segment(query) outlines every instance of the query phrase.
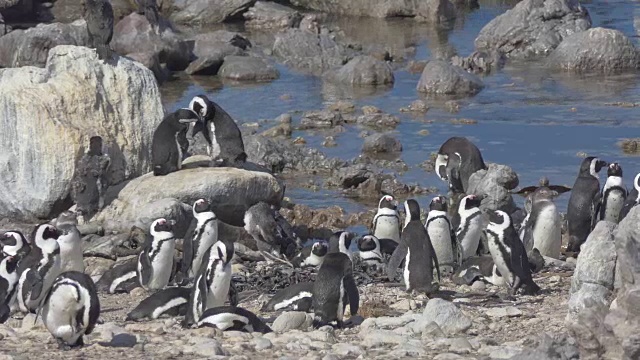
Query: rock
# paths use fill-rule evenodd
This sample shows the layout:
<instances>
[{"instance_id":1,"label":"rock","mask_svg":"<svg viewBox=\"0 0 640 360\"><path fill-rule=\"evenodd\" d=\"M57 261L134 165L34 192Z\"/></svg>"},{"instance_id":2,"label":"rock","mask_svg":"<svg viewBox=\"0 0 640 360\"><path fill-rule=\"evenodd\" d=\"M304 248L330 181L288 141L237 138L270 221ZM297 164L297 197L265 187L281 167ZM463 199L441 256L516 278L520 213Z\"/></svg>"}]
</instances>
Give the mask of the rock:
<instances>
[{"instance_id":1,"label":"rock","mask_svg":"<svg viewBox=\"0 0 640 360\"><path fill-rule=\"evenodd\" d=\"M586 241L581 247L580 255L571 281L571 294L577 292L583 284L588 283L601 285L610 290L613 290L616 261L617 258L614 237L614 233L617 226L613 223L600 221L589 235Z\"/></svg>"},{"instance_id":2,"label":"rock","mask_svg":"<svg viewBox=\"0 0 640 360\"><path fill-rule=\"evenodd\" d=\"M467 57L453 56L451 60L452 65L457 66L468 72L476 74L487 74L500 69L504 66L505 58L501 52L495 50L489 52L479 51L475 51Z\"/></svg>"},{"instance_id":3,"label":"rock","mask_svg":"<svg viewBox=\"0 0 640 360\"><path fill-rule=\"evenodd\" d=\"M365 114L360 116L356 119L357 124L374 128L381 129L395 128L400 122L400 119L397 117L389 114L381 113L375 113L373 114Z\"/></svg>"},{"instance_id":4,"label":"rock","mask_svg":"<svg viewBox=\"0 0 640 360\"><path fill-rule=\"evenodd\" d=\"M517 175L509 166L491 163L487 163L487 170L478 170L469 177L467 194L484 195L488 196L482 200L481 209L502 210L510 214L516 210L515 204L509 191L514 189L518 186L519 180Z\"/></svg>"},{"instance_id":5,"label":"rock","mask_svg":"<svg viewBox=\"0 0 640 360\"><path fill-rule=\"evenodd\" d=\"M283 197L284 188L272 175L262 172L256 172L233 168L196 168L180 170L165 176L154 176L150 173L130 181L117 195L116 199L97 216L97 221L114 220L122 227L130 227L137 219L140 209L158 200L170 197L184 203L191 204L197 199L202 198L208 199L214 206L213 210L219 219L229 224L239 226L243 224L243 217L246 210L252 205L258 202L263 201L270 204L279 205Z\"/></svg>"},{"instance_id":6,"label":"rock","mask_svg":"<svg viewBox=\"0 0 640 360\"><path fill-rule=\"evenodd\" d=\"M149 53L158 55L160 63L166 64L169 69L173 71L181 71L187 68L192 58L192 53L187 43L179 38L178 35L169 28L166 29L160 34L151 26L145 16L137 13L132 13L125 17L115 25L111 42L111 46L113 50L122 55L134 53Z\"/></svg>"},{"instance_id":7,"label":"rock","mask_svg":"<svg viewBox=\"0 0 640 360\"><path fill-rule=\"evenodd\" d=\"M151 52L136 52L125 55L129 58L140 63L149 69L153 72L159 84L166 82L171 76L170 70L164 65L160 61L158 54Z\"/></svg>"},{"instance_id":8,"label":"rock","mask_svg":"<svg viewBox=\"0 0 640 360\"><path fill-rule=\"evenodd\" d=\"M433 321L429 321L427 322L421 322L420 327L414 326L413 330L422 333L422 338L427 339L435 339L447 337L437 323Z\"/></svg>"},{"instance_id":9,"label":"rock","mask_svg":"<svg viewBox=\"0 0 640 360\"><path fill-rule=\"evenodd\" d=\"M471 285L471 289L475 291L484 292L486 289L486 284L482 281L477 280Z\"/></svg>"},{"instance_id":10,"label":"rock","mask_svg":"<svg viewBox=\"0 0 640 360\"><path fill-rule=\"evenodd\" d=\"M192 205L186 204L174 198L163 198L152 202L137 210L136 226L147 230L155 220L159 218L172 219L177 222L174 232L177 238L181 238L185 235L193 217L192 210Z\"/></svg>"},{"instance_id":11,"label":"rock","mask_svg":"<svg viewBox=\"0 0 640 360\"><path fill-rule=\"evenodd\" d=\"M294 0L290 3L304 8L333 14L353 16L362 16L383 18L396 17L414 17L438 23L450 20L456 17L455 8L451 2L447 0L433 0L417 2L398 0L377 0L373 1L361 0L350 1L330 0Z\"/></svg>"},{"instance_id":12,"label":"rock","mask_svg":"<svg viewBox=\"0 0 640 360\"><path fill-rule=\"evenodd\" d=\"M169 19L177 23L193 25L199 24L201 25L219 23L232 19L240 15L254 4L256 0L172 0L172 12Z\"/></svg>"},{"instance_id":13,"label":"rock","mask_svg":"<svg viewBox=\"0 0 640 360\"><path fill-rule=\"evenodd\" d=\"M111 164L106 176L109 184L116 185L128 178L138 176L150 169L150 155L149 148L154 130L163 117L163 109L157 84L151 71L139 64L123 58L118 59L116 66L100 62L94 50L74 46L59 46L51 50L45 69L25 68L0 70L0 107L4 121L0 151L0 165L13 171L3 173L0 189L0 217L25 218L49 218L71 205L64 200L69 198L71 180L76 170L77 162L90 137L100 135L105 145L104 152L110 155ZM101 106L95 105L99 97ZM20 161L27 158L31 161Z\"/></svg>"},{"instance_id":14,"label":"rock","mask_svg":"<svg viewBox=\"0 0 640 360\"><path fill-rule=\"evenodd\" d=\"M111 161L108 155L102 153L103 144L102 137L94 136L89 141L89 149L80 160L76 166L76 172L71 183L71 197L76 207L75 212L78 218L78 222L83 224L97 212L104 205L104 192L109 184L106 176L109 165Z\"/></svg>"},{"instance_id":15,"label":"rock","mask_svg":"<svg viewBox=\"0 0 640 360\"><path fill-rule=\"evenodd\" d=\"M402 311L412 310L416 309L418 307L416 301L411 299L403 299L391 305L390 304L390 308L398 310L404 310Z\"/></svg>"},{"instance_id":16,"label":"rock","mask_svg":"<svg viewBox=\"0 0 640 360\"><path fill-rule=\"evenodd\" d=\"M28 66L44 67L51 49L59 45L67 45L88 46L89 42L85 20L79 20L69 24L56 23L50 24L39 24L35 27L24 30L19 29L12 31L6 35L0 37L0 68L8 68Z\"/></svg>"},{"instance_id":17,"label":"rock","mask_svg":"<svg viewBox=\"0 0 640 360\"><path fill-rule=\"evenodd\" d=\"M404 343L409 340L407 336L399 335L389 330L372 330L365 333L360 333L362 340L361 345L367 348L373 348L378 347L389 344L394 345L399 345Z\"/></svg>"},{"instance_id":18,"label":"rock","mask_svg":"<svg viewBox=\"0 0 640 360\"><path fill-rule=\"evenodd\" d=\"M390 330L398 328L414 322L416 320L412 317L408 316L395 317L381 316L375 318L371 317L364 320L360 326L360 332L364 334L372 329L385 329Z\"/></svg>"},{"instance_id":19,"label":"rock","mask_svg":"<svg viewBox=\"0 0 640 360\"><path fill-rule=\"evenodd\" d=\"M290 28L297 28L300 24L302 17L301 13L286 6L277 3L262 1L257 1L248 11L243 14L246 21L244 26L251 28L275 30L278 30Z\"/></svg>"},{"instance_id":20,"label":"rock","mask_svg":"<svg viewBox=\"0 0 640 360\"><path fill-rule=\"evenodd\" d=\"M423 319L436 322L443 331L448 334L455 334L464 332L470 328L472 324L471 320L455 305L451 302L437 298L429 300L423 312Z\"/></svg>"},{"instance_id":21,"label":"rock","mask_svg":"<svg viewBox=\"0 0 640 360\"><path fill-rule=\"evenodd\" d=\"M640 67L640 56L632 41L621 32L616 30L597 27L573 34L565 38L550 55L548 59L549 66L576 72L597 72L614 73L626 70L634 70Z\"/></svg>"},{"instance_id":22,"label":"rock","mask_svg":"<svg viewBox=\"0 0 640 360\"><path fill-rule=\"evenodd\" d=\"M271 349L273 346L272 342L268 339L263 337L257 337L259 338L255 338L251 341L253 342L255 346L255 350L258 351L264 350Z\"/></svg>"},{"instance_id":23,"label":"rock","mask_svg":"<svg viewBox=\"0 0 640 360\"><path fill-rule=\"evenodd\" d=\"M300 125L300 129L331 128L344 123L344 121L340 112L328 110L321 110L319 111L308 111L303 114L301 118Z\"/></svg>"},{"instance_id":24,"label":"rock","mask_svg":"<svg viewBox=\"0 0 640 360\"><path fill-rule=\"evenodd\" d=\"M515 307L511 306L505 307L495 307L485 310L485 314L490 317L494 318L511 317L517 317L522 315L522 311Z\"/></svg>"},{"instance_id":25,"label":"rock","mask_svg":"<svg viewBox=\"0 0 640 360\"><path fill-rule=\"evenodd\" d=\"M274 332L280 332L280 333L295 329L305 330L311 326L311 318L307 316L306 312L299 312L294 311L290 312L283 312L273 323L271 327Z\"/></svg>"},{"instance_id":26,"label":"rock","mask_svg":"<svg viewBox=\"0 0 640 360\"><path fill-rule=\"evenodd\" d=\"M389 85L394 83L394 77L392 68L387 62L378 60L368 55L361 55L353 58L338 70L328 72L326 78L330 81L355 86L370 86Z\"/></svg>"},{"instance_id":27,"label":"rock","mask_svg":"<svg viewBox=\"0 0 640 360\"><path fill-rule=\"evenodd\" d=\"M260 82L273 80L279 78L279 73L277 69L266 61L261 58L248 56L226 56L218 74L222 78L240 81L249 81Z\"/></svg>"},{"instance_id":28,"label":"rock","mask_svg":"<svg viewBox=\"0 0 640 360\"><path fill-rule=\"evenodd\" d=\"M341 66L349 61L353 56L352 52L340 44L333 40L331 36L327 34L316 34L298 29L290 29L276 34L272 53L284 64L300 70L308 71L314 74L321 74L325 71L338 66Z\"/></svg>"},{"instance_id":29,"label":"rock","mask_svg":"<svg viewBox=\"0 0 640 360\"><path fill-rule=\"evenodd\" d=\"M476 95L484 86L480 78L446 62L439 60L432 60L427 63L422 73L416 89L422 93L449 95Z\"/></svg>"},{"instance_id":30,"label":"rock","mask_svg":"<svg viewBox=\"0 0 640 360\"><path fill-rule=\"evenodd\" d=\"M509 360L537 360L570 359L579 359L580 355L573 338L563 334L560 334L553 338L546 333L541 336L541 340L535 349L527 348L520 353L513 356Z\"/></svg>"},{"instance_id":31,"label":"rock","mask_svg":"<svg viewBox=\"0 0 640 360\"><path fill-rule=\"evenodd\" d=\"M345 114L353 113L355 110L355 105L353 102L346 100L337 100L339 101L333 103L329 105L329 110L336 111Z\"/></svg>"},{"instance_id":32,"label":"rock","mask_svg":"<svg viewBox=\"0 0 640 360\"><path fill-rule=\"evenodd\" d=\"M441 353L432 358L434 359L432 360L465 360L469 358L467 358L462 356L454 353Z\"/></svg>"},{"instance_id":33,"label":"rock","mask_svg":"<svg viewBox=\"0 0 640 360\"><path fill-rule=\"evenodd\" d=\"M396 153L402 151L402 146L399 140L392 136L388 134L383 134L377 133L372 135L365 137L362 151L372 153Z\"/></svg>"},{"instance_id":34,"label":"rock","mask_svg":"<svg viewBox=\"0 0 640 360\"><path fill-rule=\"evenodd\" d=\"M251 46L250 42L239 34L223 30L214 31L214 32L199 34L193 38L194 48L193 52L196 58L187 68L185 72L190 75L216 75L224 61L225 57L235 55L244 55L247 47Z\"/></svg>"},{"instance_id":35,"label":"rock","mask_svg":"<svg viewBox=\"0 0 640 360\"><path fill-rule=\"evenodd\" d=\"M201 357L210 358L221 355L225 355L225 351L223 349L221 345L217 340L209 338L202 338L202 340L191 338L190 341L193 345L188 345L183 348L183 352L184 354L200 356Z\"/></svg>"},{"instance_id":36,"label":"rock","mask_svg":"<svg viewBox=\"0 0 640 360\"><path fill-rule=\"evenodd\" d=\"M362 355L366 355L366 352L359 346L347 343L337 343L332 345L332 351L338 355L345 356L353 356L357 357Z\"/></svg>"},{"instance_id":37,"label":"rock","mask_svg":"<svg viewBox=\"0 0 640 360\"><path fill-rule=\"evenodd\" d=\"M475 49L488 51L497 50L512 58L528 58L548 54L561 43L563 39L572 34L584 31L591 27L591 20L587 10L576 0L555 0L549 1L525 0L518 3L514 7L490 21L480 32L475 41Z\"/></svg>"}]
</instances>

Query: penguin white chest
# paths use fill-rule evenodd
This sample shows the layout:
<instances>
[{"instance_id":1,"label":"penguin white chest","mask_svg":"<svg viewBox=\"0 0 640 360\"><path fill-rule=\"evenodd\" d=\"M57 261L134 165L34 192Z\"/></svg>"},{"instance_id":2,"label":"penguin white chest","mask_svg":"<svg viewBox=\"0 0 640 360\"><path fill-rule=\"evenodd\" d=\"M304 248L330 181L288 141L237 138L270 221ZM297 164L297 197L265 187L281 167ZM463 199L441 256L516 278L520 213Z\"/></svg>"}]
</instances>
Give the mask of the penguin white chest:
<instances>
[{"instance_id":1,"label":"penguin white chest","mask_svg":"<svg viewBox=\"0 0 640 360\"><path fill-rule=\"evenodd\" d=\"M207 250L217 241L218 235L217 226L214 227L210 222L203 227L202 234L199 239L191 270L192 274L190 275L195 276L199 269L202 262L203 257Z\"/></svg>"},{"instance_id":2,"label":"penguin white chest","mask_svg":"<svg viewBox=\"0 0 640 360\"><path fill-rule=\"evenodd\" d=\"M83 306L85 301L81 290L79 295L72 286L67 285L58 286L55 291L51 293L43 309L43 321L48 330L54 337L59 338L67 343L72 344L76 342L78 338L84 334L84 327L79 327L76 319L79 312ZM88 320L84 314L81 314L85 328ZM80 295L79 299L76 297Z\"/></svg>"},{"instance_id":3,"label":"penguin white chest","mask_svg":"<svg viewBox=\"0 0 640 360\"><path fill-rule=\"evenodd\" d=\"M377 218L376 224L375 231L373 235L380 239L391 239L399 243L400 238L399 223L397 216L384 215Z\"/></svg>"},{"instance_id":4,"label":"penguin white chest","mask_svg":"<svg viewBox=\"0 0 640 360\"><path fill-rule=\"evenodd\" d=\"M611 191L608 195L606 202L606 207L603 220L611 222L618 223L619 221L619 215L622 208L626 199L621 191Z\"/></svg>"},{"instance_id":5,"label":"penguin white chest","mask_svg":"<svg viewBox=\"0 0 640 360\"><path fill-rule=\"evenodd\" d=\"M178 155L177 164L177 169L180 170L182 166L182 159L183 157L181 145L178 138L179 137L179 133L176 133L174 136L175 143Z\"/></svg>"},{"instance_id":6,"label":"penguin white chest","mask_svg":"<svg viewBox=\"0 0 640 360\"><path fill-rule=\"evenodd\" d=\"M405 260L405 264L403 274L406 289L408 290L411 288L410 281L410 273L409 269L410 255L410 249L407 249L407 254Z\"/></svg>"},{"instance_id":7,"label":"penguin white chest","mask_svg":"<svg viewBox=\"0 0 640 360\"><path fill-rule=\"evenodd\" d=\"M173 267L173 257L175 249L175 241L171 239L162 242L158 251L154 258L152 260L151 265L153 268L153 274L147 287L151 289L161 289L167 286L170 278Z\"/></svg>"},{"instance_id":8,"label":"penguin white chest","mask_svg":"<svg viewBox=\"0 0 640 360\"><path fill-rule=\"evenodd\" d=\"M428 233L436 254L440 266L447 265L451 265L455 262L453 251L449 222L443 218L438 218L431 221L427 220L428 225L426 229Z\"/></svg>"},{"instance_id":9,"label":"penguin white chest","mask_svg":"<svg viewBox=\"0 0 640 360\"><path fill-rule=\"evenodd\" d=\"M302 267L309 266L317 266L321 265L324 259L324 257L320 257L313 253L311 253L301 264Z\"/></svg>"},{"instance_id":10,"label":"penguin white chest","mask_svg":"<svg viewBox=\"0 0 640 360\"><path fill-rule=\"evenodd\" d=\"M344 300L346 296L344 286L344 278L341 278L340 280L339 297L337 306L337 310L336 317L338 321L342 321L344 314L345 308L345 304Z\"/></svg>"},{"instance_id":11,"label":"penguin white chest","mask_svg":"<svg viewBox=\"0 0 640 360\"><path fill-rule=\"evenodd\" d=\"M457 232L458 239L459 239L462 250L462 258L463 260L475 255L478 249L482 233L482 221L479 215L474 217L462 219L460 227ZM465 231L464 227L466 222L468 222L468 226L467 226Z\"/></svg>"},{"instance_id":12,"label":"penguin white chest","mask_svg":"<svg viewBox=\"0 0 640 360\"><path fill-rule=\"evenodd\" d=\"M210 120L210 130L209 128L210 133L210 137L212 142L211 147L209 152L211 157L214 159L218 157L220 155L221 149L216 136L215 125L212 120L211 122Z\"/></svg>"},{"instance_id":13,"label":"penguin white chest","mask_svg":"<svg viewBox=\"0 0 640 360\"><path fill-rule=\"evenodd\" d=\"M223 306L228 296L232 274L231 264L224 265L222 262L219 262L214 269L214 276L207 297L207 309L212 307Z\"/></svg>"},{"instance_id":14,"label":"penguin white chest","mask_svg":"<svg viewBox=\"0 0 640 360\"><path fill-rule=\"evenodd\" d=\"M6 264L9 259L5 258L0 261L0 275L7 283L6 294L8 295L12 293L14 287L15 287L18 280L18 275L17 270L9 274L6 270ZM0 299L0 303L4 302L6 299Z\"/></svg>"},{"instance_id":15,"label":"penguin white chest","mask_svg":"<svg viewBox=\"0 0 640 360\"><path fill-rule=\"evenodd\" d=\"M488 241L489 250L494 262L495 266L500 273L502 277L506 280L509 285L513 284L513 275L509 268L510 268L508 262L510 262L510 249L503 245L499 247L500 240L496 239L495 237L490 235ZM501 247L505 249L506 252L503 254L501 250Z\"/></svg>"},{"instance_id":16,"label":"penguin white chest","mask_svg":"<svg viewBox=\"0 0 640 360\"><path fill-rule=\"evenodd\" d=\"M560 217L554 204L550 204L541 209L540 211L533 228L533 238L534 242L533 247L538 249L541 255L559 259L561 247L561 226Z\"/></svg>"}]
</instances>

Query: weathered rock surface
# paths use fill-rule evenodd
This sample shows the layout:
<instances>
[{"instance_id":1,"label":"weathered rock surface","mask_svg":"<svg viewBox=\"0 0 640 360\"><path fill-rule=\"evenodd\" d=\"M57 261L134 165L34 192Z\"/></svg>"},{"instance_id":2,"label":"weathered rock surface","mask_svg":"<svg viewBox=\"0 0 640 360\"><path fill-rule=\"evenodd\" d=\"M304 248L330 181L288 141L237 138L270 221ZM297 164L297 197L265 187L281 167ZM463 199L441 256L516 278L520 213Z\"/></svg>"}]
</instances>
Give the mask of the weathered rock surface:
<instances>
[{"instance_id":1,"label":"weathered rock surface","mask_svg":"<svg viewBox=\"0 0 640 360\"><path fill-rule=\"evenodd\" d=\"M158 54L151 52L138 52L127 54L126 56L140 63L149 69L153 72L157 80L160 84L166 81L171 77L171 73L165 64L161 64Z\"/></svg>"},{"instance_id":2,"label":"weathered rock surface","mask_svg":"<svg viewBox=\"0 0 640 360\"><path fill-rule=\"evenodd\" d=\"M303 115L302 115L299 128L302 129L331 128L340 125L344 124L344 120L340 112L327 109L317 111L315 110L305 112Z\"/></svg>"},{"instance_id":3,"label":"weathered rock surface","mask_svg":"<svg viewBox=\"0 0 640 360\"><path fill-rule=\"evenodd\" d=\"M220 23L226 20L239 16L254 4L256 0L172 0L172 11L170 18L173 22L193 25L194 24L209 24Z\"/></svg>"},{"instance_id":4,"label":"weathered rock surface","mask_svg":"<svg viewBox=\"0 0 640 360\"><path fill-rule=\"evenodd\" d=\"M299 26L302 19L302 14L299 12L286 6L274 2L258 1L243 15L246 20L245 24L247 27L254 28L275 30L291 28L296 28Z\"/></svg>"},{"instance_id":5,"label":"weathered rock surface","mask_svg":"<svg viewBox=\"0 0 640 360\"><path fill-rule=\"evenodd\" d=\"M188 74L193 75L197 74L204 75L216 75L224 61L225 57L233 55L244 55L247 47L251 46L250 42L239 34L223 30L214 31L214 32L199 34L193 38L194 45L193 52L196 58L188 67L185 71Z\"/></svg>"},{"instance_id":6,"label":"weathered rock surface","mask_svg":"<svg viewBox=\"0 0 640 360\"><path fill-rule=\"evenodd\" d=\"M417 86L417 91L425 93L451 95L476 95L484 86L481 80L475 75L467 72L461 68L440 60L434 60L427 63L423 71Z\"/></svg>"},{"instance_id":7,"label":"weathered rock surface","mask_svg":"<svg viewBox=\"0 0 640 360\"><path fill-rule=\"evenodd\" d=\"M47 60L50 49L60 45L71 45L86 46L89 42L85 20L79 20L69 24L56 23L50 24L40 24L32 28L25 30L15 30L4 36L0 37L0 68L4 67L8 68L26 66L33 66L44 67Z\"/></svg>"},{"instance_id":8,"label":"weathered rock surface","mask_svg":"<svg viewBox=\"0 0 640 360\"><path fill-rule=\"evenodd\" d=\"M616 30L597 27L566 37L549 56L548 63L551 67L577 72L598 72L613 73L628 70L633 70L640 67L640 56L632 41L621 32Z\"/></svg>"},{"instance_id":9,"label":"weathered rock surface","mask_svg":"<svg viewBox=\"0 0 640 360\"><path fill-rule=\"evenodd\" d=\"M616 262L617 257L615 248L614 233L616 229L616 224L600 221L589 235L585 243L582 245L580 255L571 282L571 293L577 292L585 283L596 284L613 291Z\"/></svg>"},{"instance_id":10,"label":"weathered rock surface","mask_svg":"<svg viewBox=\"0 0 640 360\"><path fill-rule=\"evenodd\" d=\"M45 69L30 67L0 70L0 107L3 111L0 120L3 130L0 145L0 164L11 171L3 172L0 188L0 217L50 217L67 206L71 180L75 172L77 162L92 135L102 136L106 152L112 161L107 175L110 184L117 184L128 178L140 175L150 168L149 148L154 129L164 116L157 85L152 72L136 62L120 57L116 66L103 64L93 49L71 46L59 46L51 50Z\"/></svg>"},{"instance_id":11,"label":"weathered rock surface","mask_svg":"<svg viewBox=\"0 0 640 360\"><path fill-rule=\"evenodd\" d=\"M414 17L435 22L441 22L456 18L455 8L451 2L447 0L433 0L416 2L400 0L376 0L372 1L368 0L343 1L339 0L292 0L293 4L305 8L324 12L334 14L356 16L364 16L384 18L393 17Z\"/></svg>"},{"instance_id":12,"label":"weathered rock surface","mask_svg":"<svg viewBox=\"0 0 640 360\"><path fill-rule=\"evenodd\" d=\"M475 41L476 50L497 50L512 58L527 58L549 54L555 48L569 35L587 30L591 27L591 20L587 10L583 7L578 0L525 0L520 2L511 9L495 18L482 29Z\"/></svg>"},{"instance_id":13,"label":"weathered rock surface","mask_svg":"<svg viewBox=\"0 0 640 360\"><path fill-rule=\"evenodd\" d=\"M261 58L250 56L226 56L222 65L219 70L218 75L222 78L239 81L248 81L261 82L273 80L279 78L279 71L271 64Z\"/></svg>"},{"instance_id":14,"label":"weathered rock surface","mask_svg":"<svg viewBox=\"0 0 640 360\"><path fill-rule=\"evenodd\" d=\"M513 190L518 186L519 180L517 175L509 166L492 163L487 163L487 170L478 170L469 177L469 187L467 193L479 195L488 195L482 202L481 208L494 210L499 209L511 214L516 208L515 204L509 190Z\"/></svg>"},{"instance_id":15,"label":"weathered rock surface","mask_svg":"<svg viewBox=\"0 0 640 360\"><path fill-rule=\"evenodd\" d=\"M311 317L304 312L284 312L276 319L271 327L274 332L283 332L295 329L305 330L311 326L312 321Z\"/></svg>"},{"instance_id":16,"label":"weathered rock surface","mask_svg":"<svg viewBox=\"0 0 640 360\"><path fill-rule=\"evenodd\" d=\"M363 146L363 152L378 153L393 153L402 151L402 145L399 140L392 136L388 134L381 134L377 133L379 134L374 134L365 138Z\"/></svg>"},{"instance_id":17,"label":"weathered rock surface","mask_svg":"<svg viewBox=\"0 0 640 360\"><path fill-rule=\"evenodd\" d=\"M333 82L357 86L366 86L389 85L393 84L395 80L391 66L386 62L367 55L361 55L353 58L346 64L337 70L328 72L326 78Z\"/></svg>"},{"instance_id":18,"label":"weathered rock surface","mask_svg":"<svg viewBox=\"0 0 640 360\"><path fill-rule=\"evenodd\" d=\"M451 302L439 298L435 298L428 301L423 313L423 317L427 322L434 321L446 334L454 334L466 331L471 327L472 323L470 319L455 305Z\"/></svg>"}]
</instances>

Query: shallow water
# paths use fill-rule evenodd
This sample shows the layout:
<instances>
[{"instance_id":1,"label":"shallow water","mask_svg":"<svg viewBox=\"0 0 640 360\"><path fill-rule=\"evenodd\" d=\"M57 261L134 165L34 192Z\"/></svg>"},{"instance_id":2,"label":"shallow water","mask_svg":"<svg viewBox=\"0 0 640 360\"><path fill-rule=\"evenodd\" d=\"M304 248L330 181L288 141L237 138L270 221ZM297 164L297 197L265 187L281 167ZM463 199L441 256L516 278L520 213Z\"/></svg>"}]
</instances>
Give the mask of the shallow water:
<instances>
[{"instance_id":1,"label":"shallow water","mask_svg":"<svg viewBox=\"0 0 640 360\"><path fill-rule=\"evenodd\" d=\"M247 85L227 84L214 77L186 78L163 85L163 99L168 110L186 106L193 95L205 93L219 104L240 123L269 119L263 129L268 127L272 119L285 112L291 112L297 122L302 111L318 109L337 99L352 99L358 107L371 104L400 117L402 122L392 133L400 139L404 148L401 158L412 168L400 177L406 182L438 187L441 192L446 192L446 184L440 181L434 173L427 173L418 166L450 136L467 136L481 149L485 161L507 164L519 174L520 186L535 185L540 177L547 176L553 184L573 185L581 160L577 153L583 152L623 164L627 187L640 169L640 158L623 154L616 143L620 138L637 137L639 129L638 109L606 105L617 102L640 102L640 82L637 74L581 77L545 71L535 62L515 64L511 63L501 71L484 78L486 88L475 97L458 100L461 109L456 115L446 111L443 99L426 99L431 109L424 115L417 116L399 112L400 108L421 97L415 90L419 75L402 70L395 71L396 82L392 89L363 92L332 86L316 77L298 73L277 64L281 77L272 83ZM481 1L479 8L457 19L451 29L438 31L409 19L384 20L376 19L333 19L329 23L340 27L348 37L364 44L380 44L400 49L415 45L415 60L431 59L439 54L454 52L466 57L473 49L473 40L486 23L512 6L509 2ZM636 27L640 27L640 4L632 1L608 1L604 2L582 2L592 15L593 27L602 26L620 30L638 46L634 17L639 18ZM327 190L313 191L288 187L286 195L296 202L319 208L337 204L349 211L362 210L365 206ZM347 131L336 136L338 148L321 148L328 156L350 159L360 154L362 139L357 136L363 129L350 126ZM326 133L295 132L293 136L304 136L309 146L320 148ZM454 125L451 120L462 118L477 120L476 125ZM557 201L560 210L565 211L569 195L564 193ZM417 134L422 128L430 131L427 136ZM249 40L256 41L257 35L248 34ZM604 170L600 177L603 184L607 174ZM290 99L282 100L281 95L288 95ZM425 206L427 199L421 199Z\"/></svg>"}]
</instances>

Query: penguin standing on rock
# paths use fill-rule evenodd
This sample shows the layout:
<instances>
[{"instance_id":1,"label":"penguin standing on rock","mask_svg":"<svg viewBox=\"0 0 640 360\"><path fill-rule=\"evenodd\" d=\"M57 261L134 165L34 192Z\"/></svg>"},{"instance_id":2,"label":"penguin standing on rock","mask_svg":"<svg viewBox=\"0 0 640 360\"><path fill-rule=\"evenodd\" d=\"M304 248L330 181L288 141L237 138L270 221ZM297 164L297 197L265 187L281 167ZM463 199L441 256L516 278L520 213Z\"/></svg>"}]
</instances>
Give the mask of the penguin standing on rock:
<instances>
[{"instance_id":1,"label":"penguin standing on rock","mask_svg":"<svg viewBox=\"0 0 640 360\"><path fill-rule=\"evenodd\" d=\"M397 210L398 202L390 195L384 195L379 202L378 210L373 220L373 226L371 231L372 235L379 239L379 240L386 239L392 240L397 243L400 241L400 222Z\"/></svg>"},{"instance_id":2,"label":"penguin standing on rock","mask_svg":"<svg viewBox=\"0 0 640 360\"><path fill-rule=\"evenodd\" d=\"M199 118L196 113L188 109L180 109L165 116L162 121L155 130L152 141L152 154L153 172L155 176L165 175L180 170L182 166L182 160L184 147L183 140L180 139L181 134L183 135L188 128L188 124L196 122Z\"/></svg>"},{"instance_id":3,"label":"penguin standing on rock","mask_svg":"<svg viewBox=\"0 0 640 360\"><path fill-rule=\"evenodd\" d=\"M343 252L338 251L327 254L319 270L314 283L313 292L312 306L314 310L314 316L313 325L315 329L335 322L337 328L342 328L344 314L347 304L349 304L351 317L356 315L359 308L359 292L353 274L353 267L351 259Z\"/></svg>"},{"instance_id":4,"label":"penguin standing on rock","mask_svg":"<svg viewBox=\"0 0 640 360\"><path fill-rule=\"evenodd\" d=\"M436 257L439 262L440 268L443 272L452 273L457 264L461 263L456 238L451 226L447 213L447 199L443 196L436 196L431 200L429 208L430 208L427 219L425 223L425 227L427 231L434 248Z\"/></svg>"},{"instance_id":5,"label":"penguin standing on rock","mask_svg":"<svg viewBox=\"0 0 640 360\"><path fill-rule=\"evenodd\" d=\"M624 185L622 177L623 175L621 166L617 163L613 162L608 166L607 175L607 179L602 190L602 203L600 207L599 219L615 223L619 223L619 217L627 196L627 190Z\"/></svg>"},{"instance_id":6,"label":"penguin standing on rock","mask_svg":"<svg viewBox=\"0 0 640 360\"><path fill-rule=\"evenodd\" d=\"M150 227L151 238L147 240L144 248L138 256L137 271L138 280L141 286L146 290L159 290L165 288L168 284L173 271L175 246L175 238L173 230L176 221L167 221L164 217L154 221Z\"/></svg>"},{"instance_id":7,"label":"penguin standing on rock","mask_svg":"<svg viewBox=\"0 0 640 360\"><path fill-rule=\"evenodd\" d=\"M481 211L479 207L484 196L468 195L461 199L458 208L458 212L453 216L452 227L456 229L455 234L458 243L460 247L461 259L463 261L477 254L484 227L484 223L481 215Z\"/></svg>"},{"instance_id":8,"label":"penguin standing on rock","mask_svg":"<svg viewBox=\"0 0 640 360\"><path fill-rule=\"evenodd\" d=\"M521 239L528 256L536 248L541 254L552 258L559 259L561 248L561 218L553 199L558 196L557 191L544 187L538 187L528 198L531 202L531 207L525 224L521 232Z\"/></svg>"},{"instance_id":9,"label":"penguin standing on rock","mask_svg":"<svg viewBox=\"0 0 640 360\"><path fill-rule=\"evenodd\" d=\"M105 61L111 58L112 54L112 50L109 46L113 34L114 20L114 14L113 9L109 0L84 0L84 18L86 22L90 43L97 51L99 58Z\"/></svg>"},{"instance_id":10,"label":"penguin standing on rock","mask_svg":"<svg viewBox=\"0 0 640 360\"><path fill-rule=\"evenodd\" d=\"M572 188L571 194L568 205L567 216L569 240L567 251L576 253L580 251L580 247L586 240L589 234L595 225L601 201L601 197L599 177L598 172L608 164L596 157L587 157L582 161L578 176Z\"/></svg>"},{"instance_id":11,"label":"penguin standing on rock","mask_svg":"<svg viewBox=\"0 0 640 360\"><path fill-rule=\"evenodd\" d=\"M199 199L194 204L192 209L194 218L186 234L183 245L183 256L181 270L184 281L194 277L199 269L204 255L207 251L218 239L218 220L211 208L211 204L206 199Z\"/></svg>"},{"instance_id":12,"label":"penguin standing on rock","mask_svg":"<svg viewBox=\"0 0 640 360\"><path fill-rule=\"evenodd\" d=\"M621 209L619 217L619 221L622 221L633 207L640 203L640 173L635 176L633 183L633 189L629 193Z\"/></svg>"},{"instance_id":13,"label":"penguin standing on rock","mask_svg":"<svg viewBox=\"0 0 640 360\"><path fill-rule=\"evenodd\" d=\"M468 189L468 182L471 175L479 170L487 168L484 162L480 151L475 144L463 137L452 137L444 142L438 151L435 163L435 170L440 179L448 182L450 190L454 193L465 193Z\"/></svg>"}]
</instances>

